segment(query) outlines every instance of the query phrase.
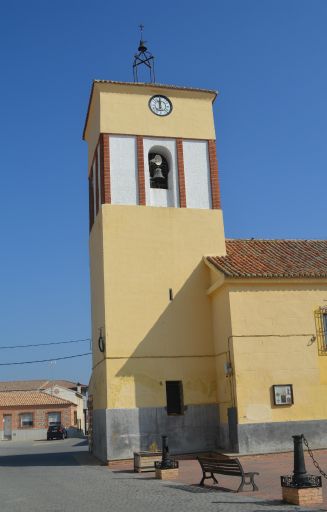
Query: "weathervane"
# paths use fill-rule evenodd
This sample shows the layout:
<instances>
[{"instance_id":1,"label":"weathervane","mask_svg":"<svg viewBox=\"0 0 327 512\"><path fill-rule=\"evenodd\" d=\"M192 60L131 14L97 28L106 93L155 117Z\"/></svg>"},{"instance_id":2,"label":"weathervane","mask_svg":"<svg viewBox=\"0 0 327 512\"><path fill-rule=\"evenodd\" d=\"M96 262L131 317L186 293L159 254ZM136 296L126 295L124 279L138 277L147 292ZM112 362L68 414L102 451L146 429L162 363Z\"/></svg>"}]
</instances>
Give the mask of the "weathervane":
<instances>
[{"instance_id":1,"label":"weathervane","mask_svg":"<svg viewBox=\"0 0 327 512\"><path fill-rule=\"evenodd\" d=\"M146 66L149 70L150 79L150 83L155 83L154 59L154 56L150 53L145 45L146 41L143 40L143 33L144 25L140 24L139 26L141 34L140 41L138 49L138 53L134 54L133 70L134 82L138 82L138 66L142 65Z\"/></svg>"}]
</instances>

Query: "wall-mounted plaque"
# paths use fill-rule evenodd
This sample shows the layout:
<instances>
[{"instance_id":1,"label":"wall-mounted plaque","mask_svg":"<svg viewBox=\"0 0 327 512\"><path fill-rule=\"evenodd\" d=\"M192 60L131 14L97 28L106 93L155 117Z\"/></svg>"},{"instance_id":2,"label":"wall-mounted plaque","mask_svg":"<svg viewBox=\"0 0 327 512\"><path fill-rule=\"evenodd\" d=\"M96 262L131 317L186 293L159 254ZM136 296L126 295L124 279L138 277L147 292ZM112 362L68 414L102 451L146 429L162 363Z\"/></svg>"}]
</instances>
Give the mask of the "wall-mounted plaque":
<instances>
[{"instance_id":1,"label":"wall-mounted plaque","mask_svg":"<svg viewBox=\"0 0 327 512\"><path fill-rule=\"evenodd\" d=\"M279 406L280 405L292 405L294 402L293 397L293 393L292 384L287 384L285 385L273 385L273 392L274 404Z\"/></svg>"}]
</instances>

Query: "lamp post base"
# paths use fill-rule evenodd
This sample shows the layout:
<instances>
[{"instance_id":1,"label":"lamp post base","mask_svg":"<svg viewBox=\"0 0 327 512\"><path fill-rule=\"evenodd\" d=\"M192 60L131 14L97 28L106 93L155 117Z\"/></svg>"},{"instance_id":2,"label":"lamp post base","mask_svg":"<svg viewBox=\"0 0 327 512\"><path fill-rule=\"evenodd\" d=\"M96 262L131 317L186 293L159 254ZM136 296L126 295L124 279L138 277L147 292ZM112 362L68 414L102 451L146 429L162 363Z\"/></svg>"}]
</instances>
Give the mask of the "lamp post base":
<instances>
[{"instance_id":1,"label":"lamp post base","mask_svg":"<svg viewBox=\"0 0 327 512\"><path fill-rule=\"evenodd\" d=\"M178 478L179 472L179 468L172 468L166 469L156 468L155 471L155 475L156 479L167 480L172 480Z\"/></svg>"},{"instance_id":2,"label":"lamp post base","mask_svg":"<svg viewBox=\"0 0 327 512\"><path fill-rule=\"evenodd\" d=\"M319 504L323 503L322 487L310 487L304 488L286 487L282 487L282 500L290 504L299 505L308 505Z\"/></svg>"}]
</instances>

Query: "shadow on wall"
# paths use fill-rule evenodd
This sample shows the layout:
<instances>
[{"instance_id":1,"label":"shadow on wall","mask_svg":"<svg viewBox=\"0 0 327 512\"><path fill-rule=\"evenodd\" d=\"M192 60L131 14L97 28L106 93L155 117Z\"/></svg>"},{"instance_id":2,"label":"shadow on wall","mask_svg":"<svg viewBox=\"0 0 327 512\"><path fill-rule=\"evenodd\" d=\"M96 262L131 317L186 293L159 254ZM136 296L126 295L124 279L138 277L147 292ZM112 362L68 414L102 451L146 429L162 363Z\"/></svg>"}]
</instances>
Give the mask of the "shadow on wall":
<instances>
[{"instance_id":1,"label":"shadow on wall","mask_svg":"<svg viewBox=\"0 0 327 512\"><path fill-rule=\"evenodd\" d=\"M109 459L131 457L134 451L161 448L161 435L169 435L169 448L176 453L213 450L218 444L219 430L219 414L216 395L216 376L210 298L205 294L209 284L209 271L202 261L194 270L178 293L169 302L169 289L164 291L167 295L167 305L163 312L158 314L158 319L126 363L116 374L115 395L121 398L126 382L132 378L135 382L135 409L112 409L108 411L109 435ZM182 381L184 400L184 412L179 415L168 415L166 405L166 381ZM146 298L142 307L147 310Z\"/></svg>"}]
</instances>

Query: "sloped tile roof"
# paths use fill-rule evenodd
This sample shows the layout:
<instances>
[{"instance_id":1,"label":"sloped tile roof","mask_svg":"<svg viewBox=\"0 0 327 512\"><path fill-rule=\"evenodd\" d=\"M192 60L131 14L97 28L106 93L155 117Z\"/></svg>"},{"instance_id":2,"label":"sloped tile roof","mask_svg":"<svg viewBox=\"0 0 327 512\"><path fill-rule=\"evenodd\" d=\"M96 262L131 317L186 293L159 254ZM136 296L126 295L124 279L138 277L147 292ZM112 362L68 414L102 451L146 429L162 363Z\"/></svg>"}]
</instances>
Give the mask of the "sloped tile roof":
<instances>
[{"instance_id":1,"label":"sloped tile roof","mask_svg":"<svg viewBox=\"0 0 327 512\"><path fill-rule=\"evenodd\" d=\"M50 395L46 393L35 391L10 391L6 392L0 392L0 407L28 406L39 405L67 405L72 403L66 400Z\"/></svg>"},{"instance_id":2,"label":"sloped tile roof","mask_svg":"<svg viewBox=\"0 0 327 512\"><path fill-rule=\"evenodd\" d=\"M76 383L71 381L65 380L44 380L31 380L9 381L0 381L0 392L5 391L27 391L47 389L55 386L56 385L68 389L76 389L77 385ZM82 388L88 387L85 385L81 384Z\"/></svg>"},{"instance_id":3,"label":"sloped tile roof","mask_svg":"<svg viewBox=\"0 0 327 512\"><path fill-rule=\"evenodd\" d=\"M229 277L247 278L251 277L270 278L327 278L327 240L284 240L236 239L232 240L230 239L226 241L226 256L211 256L206 259L211 263L219 270Z\"/></svg>"}]
</instances>

